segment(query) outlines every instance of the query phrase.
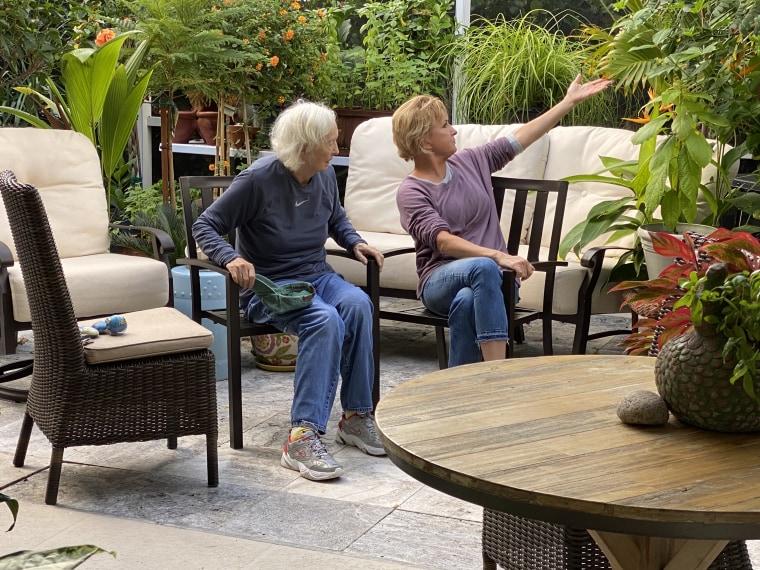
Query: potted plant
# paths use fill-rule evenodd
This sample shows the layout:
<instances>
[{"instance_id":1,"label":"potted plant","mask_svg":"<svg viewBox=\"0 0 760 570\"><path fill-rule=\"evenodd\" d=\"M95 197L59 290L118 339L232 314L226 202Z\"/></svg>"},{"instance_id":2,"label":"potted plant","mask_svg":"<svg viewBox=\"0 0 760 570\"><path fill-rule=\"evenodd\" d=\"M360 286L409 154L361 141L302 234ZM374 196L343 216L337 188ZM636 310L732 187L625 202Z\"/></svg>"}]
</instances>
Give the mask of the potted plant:
<instances>
[{"instance_id":1,"label":"potted plant","mask_svg":"<svg viewBox=\"0 0 760 570\"><path fill-rule=\"evenodd\" d=\"M450 69L441 49L454 38L455 20L450 14L453 4L452 0L392 0L367 2L355 8L350 3L327 10L330 24L331 44L326 52L324 65L329 71L331 97L328 102L337 110L339 133L339 147L344 154L348 152L353 131L361 122L376 116L388 116L399 106L414 95L423 94L438 96L446 101L450 100ZM361 46L352 45L349 40L354 18L360 23Z\"/></svg>"},{"instance_id":2,"label":"potted plant","mask_svg":"<svg viewBox=\"0 0 760 570\"><path fill-rule=\"evenodd\" d=\"M221 31L222 22L220 14L211 0L134 0L128 4L131 12L124 21L136 26L147 35L149 46L144 62L154 70L150 84L150 89L158 108L161 119L162 175L163 198L165 202L176 203L172 143L176 122L176 100L179 95L191 96L196 101L202 99L209 103L215 101L220 89L219 79L220 73L229 63L242 57L235 49L237 43L235 39Z\"/></svg>"},{"instance_id":3,"label":"potted plant","mask_svg":"<svg viewBox=\"0 0 760 570\"><path fill-rule=\"evenodd\" d=\"M675 224L695 222L717 227L724 223L726 211L735 206L738 191L732 187L733 174L740 157L747 152L757 154L760 143L758 87L760 83L760 64L755 27L760 20L760 9L754 0L735 0L717 3L675 3L668 0L624 0L615 6L623 13L609 30L591 26L584 27L584 35L597 46L588 59L597 72L610 77L624 94L635 94L642 86L648 90L649 99L636 122L643 124L631 140L643 148L636 163L608 160L605 165L617 178L624 167L628 187L632 190L632 198L602 203L565 238L560 251L579 250L601 235L635 231L644 224L656 221L677 233ZM637 274L642 254L636 239L635 261ZM709 168L717 169L709 183L705 179ZM699 211L696 204L701 201L709 207L709 211ZM573 179L589 180L603 172Z\"/></svg>"},{"instance_id":4,"label":"potted plant","mask_svg":"<svg viewBox=\"0 0 760 570\"><path fill-rule=\"evenodd\" d=\"M626 120L642 125L631 137L631 142L639 147L638 158L631 160L600 156L604 168L598 172L567 177L568 182L596 182L610 184L628 189L631 195L601 202L589 211L586 218L567 233L560 244L559 255L564 258L570 250L578 254L599 238L608 235L614 240L633 235L633 248L620 256L610 278L616 281L645 276L644 249L640 239L648 240L649 231L670 231L677 235L698 228L691 224L699 223L699 229L703 231L712 226L712 222L732 194L730 179L733 168L744 151L744 145L733 149L716 142L710 143L694 130L686 134L683 142L684 146L693 145L695 155L700 155L698 166L688 176L698 176L687 185L678 182L685 173L669 168L670 154L660 152L662 145L668 143L658 133L662 126L661 122L651 123L662 112L671 112L657 101L650 111L643 109L642 116ZM657 277L660 269L659 265L648 274L650 278ZM650 90L650 102L657 100L656 94ZM711 174L708 181L703 181L706 172Z\"/></svg>"},{"instance_id":5,"label":"potted plant","mask_svg":"<svg viewBox=\"0 0 760 570\"><path fill-rule=\"evenodd\" d=\"M694 221L695 210L688 205L694 204L702 183L701 175L715 153L720 172L709 195L704 193L711 210L704 223L718 227L734 195L728 170L748 151L755 155L760 147L759 110L760 63L756 26L760 21L760 9L754 0L734 0L730 2L681 4L665 0L625 0L617 4L623 13L608 32L591 26L585 29L586 36L599 46L593 57L598 72L609 76L624 93L633 93L643 85L649 89L650 99L644 109L642 121L646 123L637 134L638 140L659 139L648 166L648 177L644 184L648 201L657 196L649 211L660 205L662 221L672 230L679 221Z\"/></svg>"},{"instance_id":6,"label":"potted plant","mask_svg":"<svg viewBox=\"0 0 760 570\"><path fill-rule=\"evenodd\" d=\"M630 292L627 303L635 311L649 316L638 320L638 329L624 341L629 353L657 355L656 382L660 393L675 416L690 424L723 431L760 431L760 247L760 242L750 234L720 229L697 241L687 233L682 241L666 233L653 233L656 251L677 259L657 279L621 283L613 289Z\"/></svg>"},{"instance_id":7,"label":"potted plant","mask_svg":"<svg viewBox=\"0 0 760 570\"><path fill-rule=\"evenodd\" d=\"M562 21L571 19L568 12L558 18L543 10L533 10L519 18L507 20L502 14L493 21L477 17L466 29L442 49L450 66L455 66L454 87L456 94L456 123L467 123L497 124L528 121L563 99L568 86L583 68L588 56L586 43L565 35L561 30ZM618 117L614 92L608 91L582 103L563 119L563 124L615 124Z\"/></svg>"},{"instance_id":8,"label":"potted plant","mask_svg":"<svg viewBox=\"0 0 760 570\"><path fill-rule=\"evenodd\" d=\"M112 184L116 174L123 167L125 150L152 75L150 68L140 77L139 69L148 46L145 40L140 42L125 63L119 62L125 42L136 35L135 31L116 34L111 28L100 31L95 40L95 47L83 47L64 54L61 59L61 79L63 90L49 77L47 81L49 96L30 88L16 87L17 91L30 95L47 120L42 120L36 115L9 107L0 107L0 111L14 115L35 127L71 129L87 136L98 150L100 158L104 184L109 205L114 190Z\"/></svg>"}]
</instances>

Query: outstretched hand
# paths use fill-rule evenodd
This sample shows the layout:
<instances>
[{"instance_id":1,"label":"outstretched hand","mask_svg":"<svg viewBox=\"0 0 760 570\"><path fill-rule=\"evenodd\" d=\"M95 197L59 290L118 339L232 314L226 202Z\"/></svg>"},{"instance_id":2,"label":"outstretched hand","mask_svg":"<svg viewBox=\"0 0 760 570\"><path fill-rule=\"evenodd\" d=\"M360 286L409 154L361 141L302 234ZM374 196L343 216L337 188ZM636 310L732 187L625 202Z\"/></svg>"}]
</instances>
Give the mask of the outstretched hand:
<instances>
[{"instance_id":1,"label":"outstretched hand","mask_svg":"<svg viewBox=\"0 0 760 570\"><path fill-rule=\"evenodd\" d=\"M612 84L612 80L606 79L597 79L583 84L581 74L578 74L568 88L565 98L575 105L588 98L602 91Z\"/></svg>"}]
</instances>

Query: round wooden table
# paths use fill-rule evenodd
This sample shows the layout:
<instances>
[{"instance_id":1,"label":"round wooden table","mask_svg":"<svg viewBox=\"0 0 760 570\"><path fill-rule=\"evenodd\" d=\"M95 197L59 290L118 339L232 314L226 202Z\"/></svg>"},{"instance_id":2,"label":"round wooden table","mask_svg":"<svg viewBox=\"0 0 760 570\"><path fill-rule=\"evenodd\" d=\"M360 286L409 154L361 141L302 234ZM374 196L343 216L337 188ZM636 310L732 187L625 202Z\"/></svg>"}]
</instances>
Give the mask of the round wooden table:
<instances>
[{"instance_id":1,"label":"round wooden table","mask_svg":"<svg viewBox=\"0 0 760 570\"><path fill-rule=\"evenodd\" d=\"M524 358L462 366L431 373L399 385L382 397L376 412L377 429L391 460L405 472L430 486L467 501L518 516L587 529L616 569L705 569L730 540L760 539L760 434L725 434L689 427L672 418L667 425L642 427L623 424L616 415L616 407L625 394L642 389L654 391L654 359L646 357L585 355Z\"/></svg>"}]
</instances>

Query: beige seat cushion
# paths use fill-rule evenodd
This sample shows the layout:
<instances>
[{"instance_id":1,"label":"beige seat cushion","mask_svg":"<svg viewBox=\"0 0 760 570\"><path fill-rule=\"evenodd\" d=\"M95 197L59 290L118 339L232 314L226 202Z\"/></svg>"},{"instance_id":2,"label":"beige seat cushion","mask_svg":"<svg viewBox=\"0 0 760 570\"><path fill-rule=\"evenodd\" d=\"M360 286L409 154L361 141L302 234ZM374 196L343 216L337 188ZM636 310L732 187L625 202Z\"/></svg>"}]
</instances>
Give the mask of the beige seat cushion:
<instances>
[{"instance_id":1,"label":"beige seat cushion","mask_svg":"<svg viewBox=\"0 0 760 570\"><path fill-rule=\"evenodd\" d=\"M409 254L386 258L380 276L380 283L383 288L394 288L415 291L418 280L416 269L416 257L413 252ZM383 252L403 248L414 247L413 239L407 234L398 234L358 230L361 236L372 246ZM352 259L328 255L327 259L328 263L349 282L359 286L366 286L366 266ZM332 239L328 239L326 246L329 249L340 249Z\"/></svg>"},{"instance_id":2,"label":"beige seat cushion","mask_svg":"<svg viewBox=\"0 0 760 570\"><path fill-rule=\"evenodd\" d=\"M167 266L162 262L151 258L107 253L60 259L70 293L77 318L85 318L93 315L116 314L143 310L167 305L169 297L169 283ZM13 305L14 319L19 322L31 322L30 311L20 267L16 265L8 269Z\"/></svg>"},{"instance_id":3,"label":"beige seat cushion","mask_svg":"<svg viewBox=\"0 0 760 570\"><path fill-rule=\"evenodd\" d=\"M127 331L118 335L102 334L83 348L88 364L95 364L152 357L169 354L209 348L213 342L213 335L210 331L175 309L167 307L122 314L127 323ZM79 323L83 327L102 319L88 319Z\"/></svg>"}]
</instances>

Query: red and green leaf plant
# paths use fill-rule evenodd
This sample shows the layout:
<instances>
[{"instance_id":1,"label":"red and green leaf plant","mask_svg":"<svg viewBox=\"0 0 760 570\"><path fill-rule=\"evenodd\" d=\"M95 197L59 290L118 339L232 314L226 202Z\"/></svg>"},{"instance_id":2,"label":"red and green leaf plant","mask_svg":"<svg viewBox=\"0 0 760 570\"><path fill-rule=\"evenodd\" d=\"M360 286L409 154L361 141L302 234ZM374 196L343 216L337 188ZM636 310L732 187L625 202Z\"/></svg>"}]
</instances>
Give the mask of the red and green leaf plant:
<instances>
[{"instance_id":1,"label":"red and green leaf plant","mask_svg":"<svg viewBox=\"0 0 760 570\"><path fill-rule=\"evenodd\" d=\"M690 330L702 321L703 305L701 296L695 292L704 282L707 271L711 266L721 263L725 264L728 275L726 282L736 275L748 275L760 269L760 241L751 234L720 228L707 236L685 233L682 240L668 233L652 232L653 247L657 253L674 258L674 263L667 267L657 278L646 281L624 281L615 286L611 291L624 291L626 296L625 304L639 315L635 330L622 343L628 354L656 356L663 345L671 339ZM760 308L760 299L756 302Z\"/></svg>"}]
</instances>

